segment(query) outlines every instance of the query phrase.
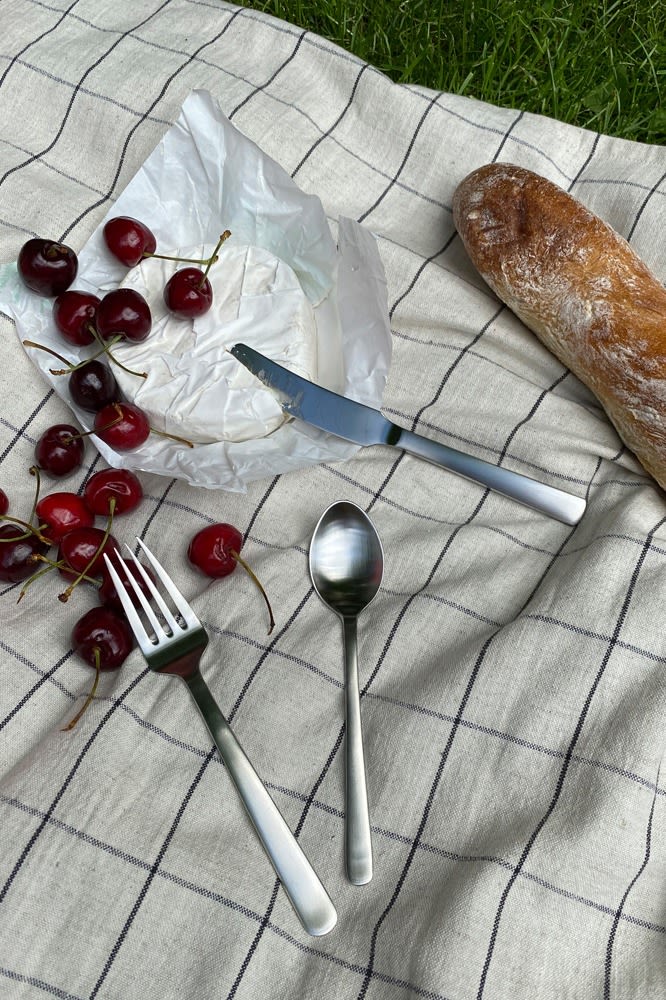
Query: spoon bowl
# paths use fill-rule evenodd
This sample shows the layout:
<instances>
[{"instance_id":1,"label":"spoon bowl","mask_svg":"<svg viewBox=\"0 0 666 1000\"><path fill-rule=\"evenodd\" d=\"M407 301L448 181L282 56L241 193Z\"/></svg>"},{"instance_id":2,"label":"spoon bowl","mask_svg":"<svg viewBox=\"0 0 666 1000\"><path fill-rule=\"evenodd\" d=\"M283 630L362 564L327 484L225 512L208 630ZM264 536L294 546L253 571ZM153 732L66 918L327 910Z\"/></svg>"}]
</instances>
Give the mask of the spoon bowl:
<instances>
[{"instance_id":1,"label":"spoon bowl","mask_svg":"<svg viewBox=\"0 0 666 1000\"><path fill-rule=\"evenodd\" d=\"M353 884L366 884L372 877L372 850L360 710L357 643L357 618L378 593L383 575L384 557L380 538L365 511L348 501L338 501L324 511L313 533L309 555L310 573L315 590L322 601L341 618L343 628L345 675L345 767L346 775L345 850L347 874Z\"/></svg>"}]
</instances>

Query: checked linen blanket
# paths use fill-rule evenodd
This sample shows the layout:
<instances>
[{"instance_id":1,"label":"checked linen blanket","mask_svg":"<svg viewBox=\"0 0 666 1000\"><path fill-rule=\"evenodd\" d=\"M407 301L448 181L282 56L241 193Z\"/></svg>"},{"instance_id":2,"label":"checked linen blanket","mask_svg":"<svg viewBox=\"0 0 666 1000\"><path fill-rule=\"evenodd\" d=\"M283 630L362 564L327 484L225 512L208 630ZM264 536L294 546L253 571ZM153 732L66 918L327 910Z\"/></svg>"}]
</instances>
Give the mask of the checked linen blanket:
<instances>
[{"instance_id":1,"label":"checked linen blanket","mask_svg":"<svg viewBox=\"0 0 666 1000\"><path fill-rule=\"evenodd\" d=\"M0 996L15 1000L363 1000L662 1000L666 993L666 654L662 587L666 587L666 503L662 493L621 444L595 398L497 301L471 267L452 224L451 199L458 181L482 162L513 161L550 177L617 228L662 280L666 278L666 149L622 141L512 109L388 81L379 71L309 32L252 10L209 0L3 0L0 48L0 264L10 264L30 236L51 236L79 251L196 89L208 91L234 126L280 164L304 191L320 197L333 235L340 215L357 220L375 236L386 275L393 355L382 408L397 423L587 498L586 514L572 529L432 466L384 447L362 449L352 458L252 483L246 493L203 490L168 477L143 475L144 502L116 528L122 541L142 537L173 576L212 636L203 666L206 680L338 908L336 929L318 940L305 935L267 862L194 706L180 682L151 674L137 649L118 671L103 674L94 702L73 731L62 731L90 687L92 672L71 650L71 624L95 599L83 588L62 606L57 572L38 580L18 605L16 585L0 586ZM344 740L341 625L313 593L307 565L310 536L323 509L342 498L367 510L382 540L386 561L382 590L361 620L359 658L375 878L365 887L350 886L344 875ZM33 446L45 427L72 418L24 353L10 318L0 318L0 483L18 517L31 511ZM212 586L185 561L187 538L214 521L229 521L244 534L244 554L270 594L277 625L269 637L252 582L239 572ZM89 442L83 467L57 486L77 492L104 462Z\"/></svg>"}]
</instances>

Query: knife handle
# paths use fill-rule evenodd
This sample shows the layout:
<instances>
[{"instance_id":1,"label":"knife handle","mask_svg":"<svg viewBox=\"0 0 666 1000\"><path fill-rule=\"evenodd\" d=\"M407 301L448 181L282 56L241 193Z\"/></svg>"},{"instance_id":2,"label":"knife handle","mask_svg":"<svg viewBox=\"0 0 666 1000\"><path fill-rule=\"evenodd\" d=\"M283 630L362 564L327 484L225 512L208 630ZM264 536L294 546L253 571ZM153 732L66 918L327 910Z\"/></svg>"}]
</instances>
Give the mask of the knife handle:
<instances>
[{"instance_id":1,"label":"knife handle","mask_svg":"<svg viewBox=\"0 0 666 1000\"><path fill-rule=\"evenodd\" d=\"M407 430L400 429L399 439L391 442L410 454L423 459L506 496L566 524L573 525L577 524L585 511L586 503L584 499L499 466L494 465Z\"/></svg>"}]
</instances>

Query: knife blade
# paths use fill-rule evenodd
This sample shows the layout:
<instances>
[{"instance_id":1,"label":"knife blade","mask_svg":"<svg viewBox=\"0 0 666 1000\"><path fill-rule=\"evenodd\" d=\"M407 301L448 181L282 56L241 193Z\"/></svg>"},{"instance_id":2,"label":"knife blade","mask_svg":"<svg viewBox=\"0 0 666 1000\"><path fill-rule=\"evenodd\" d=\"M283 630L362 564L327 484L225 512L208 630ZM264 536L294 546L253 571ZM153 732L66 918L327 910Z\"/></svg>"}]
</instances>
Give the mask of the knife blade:
<instances>
[{"instance_id":1,"label":"knife blade","mask_svg":"<svg viewBox=\"0 0 666 1000\"><path fill-rule=\"evenodd\" d=\"M403 428L389 420L378 410L310 382L273 361L247 345L239 343L230 348L232 355L270 389L274 391L285 413L334 435L363 446L381 444L397 447L416 457L421 458L569 525L577 525L587 507L585 499L457 450Z\"/></svg>"}]
</instances>

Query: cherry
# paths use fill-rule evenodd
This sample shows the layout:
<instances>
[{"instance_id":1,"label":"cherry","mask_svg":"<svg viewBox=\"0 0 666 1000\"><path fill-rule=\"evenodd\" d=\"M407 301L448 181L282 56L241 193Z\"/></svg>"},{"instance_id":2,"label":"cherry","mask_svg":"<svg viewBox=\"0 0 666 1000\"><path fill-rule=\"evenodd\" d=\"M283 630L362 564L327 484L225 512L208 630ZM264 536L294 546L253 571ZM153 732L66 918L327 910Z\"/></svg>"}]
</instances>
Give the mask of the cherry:
<instances>
[{"instance_id":1,"label":"cherry","mask_svg":"<svg viewBox=\"0 0 666 1000\"><path fill-rule=\"evenodd\" d=\"M119 669L133 648L133 637L127 621L108 607L94 607L84 614L74 625L71 636L72 646L84 661L95 668L95 679L82 707L63 729L69 731L75 726L94 698L99 680L100 671Z\"/></svg>"},{"instance_id":2,"label":"cherry","mask_svg":"<svg viewBox=\"0 0 666 1000\"><path fill-rule=\"evenodd\" d=\"M102 339L107 340L117 334L133 342L140 342L146 339L151 330L152 318L148 303L140 293L130 288L117 288L105 294L97 308L96 321L97 331Z\"/></svg>"},{"instance_id":3,"label":"cherry","mask_svg":"<svg viewBox=\"0 0 666 1000\"><path fill-rule=\"evenodd\" d=\"M17 263L19 275L26 286L41 295L49 297L59 295L71 285L78 271L78 261L75 253L69 246L46 239L34 238L27 241L21 248Z\"/></svg>"},{"instance_id":4,"label":"cherry","mask_svg":"<svg viewBox=\"0 0 666 1000\"><path fill-rule=\"evenodd\" d=\"M103 556L105 552L109 554L120 549L118 543L114 536L96 527L84 526L74 529L65 534L60 542L58 563L61 574L67 578L84 573L87 576L99 576L104 568Z\"/></svg>"},{"instance_id":5,"label":"cherry","mask_svg":"<svg viewBox=\"0 0 666 1000\"><path fill-rule=\"evenodd\" d=\"M130 576L137 584L141 592L150 600L151 594L143 576L134 561L128 561L118 558L114 562L114 567L118 572L122 583L126 585L126 590L132 602L136 607L140 607L140 601L130 581ZM101 603L123 614L123 606L112 579L106 567L102 571L102 581L98 591L98 596ZM142 568L154 583L154 574L146 567Z\"/></svg>"},{"instance_id":6,"label":"cherry","mask_svg":"<svg viewBox=\"0 0 666 1000\"><path fill-rule=\"evenodd\" d=\"M135 509L143 498L143 489L140 481L134 473L126 469L104 469L93 474L86 483L84 490L84 500L90 510L95 514L108 515L113 501L113 515L124 513Z\"/></svg>"},{"instance_id":7,"label":"cherry","mask_svg":"<svg viewBox=\"0 0 666 1000\"><path fill-rule=\"evenodd\" d=\"M71 371L68 384L69 391L74 403L89 412L96 412L119 398L120 392L117 382L109 366L98 360L94 359Z\"/></svg>"},{"instance_id":8,"label":"cherry","mask_svg":"<svg viewBox=\"0 0 666 1000\"><path fill-rule=\"evenodd\" d=\"M95 647L100 650L100 670L110 670L118 668L131 652L133 645L133 637L127 620L105 607L92 607L75 623L72 633L72 643L78 654L89 664L95 666Z\"/></svg>"},{"instance_id":9,"label":"cherry","mask_svg":"<svg viewBox=\"0 0 666 1000\"><path fill-rule=\"evenodd\" d=\"M53 318L57 328L65 340L76 346L86 346L95 341L94 333L96 312L100 301L99 297L91 293L69 289L56 298L53 305Z\"/></svg>"},{"instance_id":10,"label":"cherry","mask_svg":"<svg viewBox=\"0 0 666 1000\"><path fill-rule=\"evenodd\" d=\"M213 299L212 287L208 278L208 274L211 267L218 259L218 252L221 245L232 235L228 229L221 236L211 256L205 261L199 262L206 265L204 271L199 267L186 267L175 272L167 282L163 295L165 303L170 310L180 317L193 318L204 314L210 309Z\"/></svg>"},{"instance_id":11,"label":"cherry","mask_svg":"<svg viewBox=\"0 0 666 1000\"><path fill-rule=\"evenodd\" d=\"M76 528L93 526L94 520L94 513L90 509L83 498L76 494L64 491L48 494L40 499L36 506L35 511L40 524L46 526L42 532L55 544L59 543L66 534Z\"/></svg>"},{"instance_id":12,"label":"cherry","mask_svg":"<svg viewBox=\"0 0 666 1000\"><path fill-rule=\"evenodd\" d=\"M274 627L274 619L270 603L263 587L254 573L239 553L243 542L241 533L229 523L215 523L200 530L190 541L187 552L187 556L191 564L207 576L214 578L221 578L231 574L239 563L246 571L261 593L268 608L270 620L269 635Z\"/></svg>"},{"instance_id":13,"label":"cherry","mask_svg":"<svg viewBox=\"0 0 666 1000\"><path fill-rule=\"evenodd\" d=\"M156 249L156 239L150 229L143 223L131 217L119 216L109 220L103 227L103 236L107 246L113 255L124 264L129 267L135 266L146 256L151 256Z\"/></svg>"},{"instance_id":14,"label":"cherry","mask_svg":"<svg viewBox=\"0 0 666 1000\"><path fill-rule=\"evenodd\" d=\"M164 289L164 302L171 311L180 317L193 318L202 315L210 309L213 301L213 290L210 282L201 269L196 267L187 267L176 271L168 281Z\"/></svg>"},{"instance_id":15,"label":"cherry","mask_svg":"<svg viewBox=\"0 0 666 1000\"><path fill-rule=\"evenodd\" d=\"M150 434L150 426L144 412L136 405L124 402L115 402L103 408L97 412L94 422L94 433L114 449L122 451L136 448L143 444Z\"/></svg>"},{"instance_id":16,"label":"cherry","mask_svg":"<svg viewBox=\"0 0 666 1000\"><path fill-rule=\"evenodd\" d=\"M188 547L187 554L189 561L204 574L213 578L223 578L235 570L239 553L243 543L242 535L235 527L227 523L216 523L201 529L191 540Z\"/></svg>"},{"instance_id":17,"label":"cherry","mask_svg":"<svg viewBox=\"0 0 666 1000\"><path fill-rule=\"evenodd\" d=\"M84 457L84 443L81 436L81 432L75 427L67 424L57 424L49 428L41 435L35 447L35 457L40 468L57 477L65 476L81 465Z\"/></svg>"},{"instance_id":18,"label":"cherry","mask_svg":"<svg viewBox=\"0 0 666 1000\"><path fill-rule=\"evenodd\" d=\"M9 501L7 495L4 490L0 489L0 515L6 514L9 508Z\"/></svg>"},{"instance_id":19,"label":"cherry","mask_svg":"<svg viewBox=\"0 0 666 1000\"><path fill-rule=\"evenodd\" d=\"M24 580L35 572L36 566L36 557L43 555L48 550L48 546L36 532L13 523L1 523L0 528L0 580L12 583Z\"/></svg>"}]
</instances>

